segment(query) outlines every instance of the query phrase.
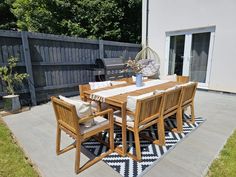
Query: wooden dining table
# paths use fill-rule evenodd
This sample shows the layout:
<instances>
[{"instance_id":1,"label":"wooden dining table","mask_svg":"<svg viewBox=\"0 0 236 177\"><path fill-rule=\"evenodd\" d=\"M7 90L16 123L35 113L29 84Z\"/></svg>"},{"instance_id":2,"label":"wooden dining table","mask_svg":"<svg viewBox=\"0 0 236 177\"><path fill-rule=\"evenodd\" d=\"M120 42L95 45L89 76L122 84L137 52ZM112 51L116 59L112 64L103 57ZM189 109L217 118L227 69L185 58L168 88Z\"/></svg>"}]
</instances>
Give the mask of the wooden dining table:
<instances>
[{"instance_id":1,"label":"wooden dining table","mask_svg":"<svg viewBox=\"0 0 236 177\"><path fill-rule=\"evenodd\" d=\"M106 103L112 107L115 108L113 107L120 109L122 118L122 146L119 146L115 148L115 151L122 156L126 156L127 150L127 142L126 131L127 127L126 122L126 112L127 112L126 108L127 100L127 96L136 96L157 90L165 90L174 86L181 84L182 83L171 81L168 82L152 86L145 88L140 88L137 90L116 95L108 97L105 98L105 103ZM88 100L92 100L91 99L90 95L100 91L113 89L116 88L125 87L130 85L134 85L134 83L126 83L128 84L123 84L112 86L107 87L99 89L89 90L84 92L84 95Z\"/></svg>"}]
</instances>

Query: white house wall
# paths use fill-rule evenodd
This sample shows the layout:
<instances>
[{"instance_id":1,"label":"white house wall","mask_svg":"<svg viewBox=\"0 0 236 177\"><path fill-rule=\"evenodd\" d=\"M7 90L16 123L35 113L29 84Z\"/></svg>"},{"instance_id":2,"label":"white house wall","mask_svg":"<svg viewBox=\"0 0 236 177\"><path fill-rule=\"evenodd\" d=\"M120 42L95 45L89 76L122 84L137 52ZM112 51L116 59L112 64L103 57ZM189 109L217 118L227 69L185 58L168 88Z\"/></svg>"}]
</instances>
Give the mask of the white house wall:
<instances>
[{"instance_id":1,"label":"white house wall","mask_svg":"<svg viewBox=\"0 0 236 177\"><path fill-rule=\"evenodd\" d=\"M161 76L164 72L164 64L168 58L165 58L166 42L166 32L205 27L211 26L215 26L215 37L213 49L211 70L209 84L209 89L232 92L236 93L236 0L229 0L225 1L219 0L149 0L149 46L159 53L161 60ZM145 44L146 26L146 0L143 0L143 6L142 43Z\"/></svg>"}]
</instances>

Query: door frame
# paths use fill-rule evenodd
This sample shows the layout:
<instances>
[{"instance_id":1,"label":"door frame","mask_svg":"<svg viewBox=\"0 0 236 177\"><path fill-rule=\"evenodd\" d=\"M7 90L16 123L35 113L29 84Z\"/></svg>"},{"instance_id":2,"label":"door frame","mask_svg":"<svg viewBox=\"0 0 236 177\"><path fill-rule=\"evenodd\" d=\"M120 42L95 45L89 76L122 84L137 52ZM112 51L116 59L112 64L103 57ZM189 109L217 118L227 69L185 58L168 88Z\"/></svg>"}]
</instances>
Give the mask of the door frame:
<instances>
[{"instance_id":1,"label":"door frame","mask_svg":"<svg viewBox=\"0 0 236 177\"><path fill-rule=\"evenodd\" d=\"M206 82L204 83L200 83L197 85L201 88L208 88L208 86L210 82L211 69L212 61L212 56L214 44L215 36L215 31L216 27L214 26L211 26L207 27L198 28L181 30L174 31L170 31L166 32L166 40L165 55L164 74L164 75L168 75L169 61L170 38L172 36L181 35L185 35L184 53L183 70L183 75L189 75L190 62L191 56L191 49L192 39L192 35L198 33L210 32L210 38L209 47L208 58L206 78Z\"/></svg>"}]
</instances>

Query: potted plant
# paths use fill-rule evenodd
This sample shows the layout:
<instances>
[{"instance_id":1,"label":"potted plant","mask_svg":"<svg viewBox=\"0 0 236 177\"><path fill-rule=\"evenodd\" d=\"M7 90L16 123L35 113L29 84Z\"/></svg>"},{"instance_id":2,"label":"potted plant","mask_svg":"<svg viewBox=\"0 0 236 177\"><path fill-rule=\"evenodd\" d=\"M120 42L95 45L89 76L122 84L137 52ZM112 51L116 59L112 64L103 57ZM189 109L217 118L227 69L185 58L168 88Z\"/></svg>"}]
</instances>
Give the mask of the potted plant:
<instances>
[{"instance_id":1,"label":"potted plant","mask_svg":"<svg viewBox=\"0 0 236 177\"><path fill-rule=\"evenodd\" d=\"M131 71L130 70L134 73L136 74L136 85L137 87L141 87L143 85L142 82L143 75L142 74L142 69L143 69L141 64L136 60L129 59L126 64L126 70L127 70Z\"/></svg>"},{"instance_id":2,"label":"potted plant","mask_svg":"<svg viewBox=\"0 0 236 177\"><path fill-rule=\"evenodd\" d=\"M3 97L4 110L13 112L19 110L21 107L19 99L19 95L16 95L15 92L15 86L18 84L22 84L23 80L29 76L27 73L22 73L20 74L12 70L16 67L16 64L18 60L18 59L14 57L10 57L8 60L8 64L9 65L0 67L0 78L3 80L6 85L6 91L8 95L4 96Z\"/></svg>"}]
</instances>

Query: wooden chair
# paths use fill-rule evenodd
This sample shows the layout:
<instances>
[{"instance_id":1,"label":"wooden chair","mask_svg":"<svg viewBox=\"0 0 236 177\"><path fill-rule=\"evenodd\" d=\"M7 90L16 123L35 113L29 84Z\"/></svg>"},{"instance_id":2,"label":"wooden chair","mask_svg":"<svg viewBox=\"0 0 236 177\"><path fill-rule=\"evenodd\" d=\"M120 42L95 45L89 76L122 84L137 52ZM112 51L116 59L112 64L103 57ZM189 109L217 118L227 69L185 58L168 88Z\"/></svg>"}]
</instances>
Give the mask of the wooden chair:
<instances>
[{"instance_id":1,"label":"wooden chair","mask_svg":"<svg viewBox=\"0 0 236 177\"><path fill-rule=\"evenodd\" d=\"M132 77L124 77L122 78L121 78L113 80L111 81L125 81L129 84L132 84L133 82Z\"/></svg>"},{"instance_id":2,"label":"wooden chair","mask_svg":"<svg viewBox=\"0 0 236 177\"><path fill-rule=\"evenodd\" d=\"M126 82L130 84L133 84L134 83L132 77L127 77L129 78L125 78Z\"/></svg>"},{"instance_id":3,"label":"wooden chair","mask_svg":"<svg viewBox=\"0 0 236 177\"><path fill-rule=\"evenodd\" d=\"M177 78L177 82L184 83L190 82L189 81L189 76L179 76L178 74Z\"/></svg>"},{"instance_id":4,"label":"wooden chair","mask_svg":"<svg viewBox=\"0 0 236 177\"><path fill-rule=\"evenodd\" d=\"M93 107L95 111L100 111L104 110L104 106L106 109L108 106L104 104L100 103L102 102L97 102L90 100L88 100L85 96L84 92L90 90L91 90L90 85L88 84L82 84L84 85L79 85L79 89L80 95L81 100L86 101L87 101L91 102ZM114 81L127 81L125 82L130 83L132 79L133 78L122 78Z\"/></svg>"},{"instance_id":5,"label":"wooden chair","mask_svg":"<svg viewBox=\"0 0 236 177\"><path fill-rule=\"evenodd\" d=\"M166 91L165 94L163 106L163 118L165 119L171 116L176 115L177 129L173 129L173 131L180 132L182 132L183 128L182 112L181 107L181 103L183 90L181 86L180 87L172 90Z\"/></svg>"},{"instance_id":6,"label":"wooden chair","mask_svg":"<svg viewBox=\"0 0 236 177\"><path fill-rule=\"evenodd\" d=\"M76 147L75 158L75 173L78 174L114 151L114 144L113 135L114 127L113 113L112 109L106 110L87 117L81 118L78 117L76 111L75 106L61 100L55 97L51 97L52 102L57 122L56 147L56 151L57 155L64 153ZM109 142L110 149L106 152L95 158L89 161L81 167L80 166L81 143L85 140L105 130L109 131ZM60 148L61 138L61 131L63 131L69 135L74 139L75 139L75 143L72 144L63 149ZM97 124L91 127L87 128L82 124L86 121L94 119ZM102 117L102 116L106 114L108 115L108 120Z\"/></svg>"},{"instance_id":7,"label":"wooden chair","mask_svg":"<svg viewBox=\"0 0 236 177\"><path fill-rule=\"evenodd\" d=\"M82 101L87 101L87 100L84 94L85 91L91 90L90 85L88 84L82 84L84 85L79 85L79 87L80 97Z\"/></svg>"},{"instance_id":8,"label":"wooden chair","mask_svg":"<svg viewBox=\"0 0 236 177\"><path fill-rule=\"evenodd\" d=\"M181 107L184 114L184 110L185 111L187 107L190 107L191 111L191 123L194 123L195 122L194 105L194 99L197 87L197 83L195 82L194 82L187 84L183 85L183 96L181 102Z\"/></svg>"},{"instance_id":9,"label":"wooden chair","mask_svg":"<svg viewBox=\"0 0 236 177\"><path fill-rule=\"evenodd\" d=\"M129 78L125 77L117 80L118 81L127 81L125 82L129 83L133 80L132 79L130 76Z\"/></svg>"},{"instance_id":10,"label":"wooden chair","mask_svg":"<svg viewBox=\"0 0 236 177\"><path fill-rule=\"evenodd\" d=\"M84 92L90 90L91 90L90 85L88 84L82 84L84 85L79 85L80 96L81 100L86 101L87 101L86 97L84 96ZM133 83L132 78L130 77L128 78L122 78L114 81L126 81L128 83Z\"/></svg>"},{"instance_id":11,"label":"wooden chair","mask_svg":"<svg viewBox=\"0 0 236 177\"><path fill-rule=\"evenodd\" d=\"M162 116L162 107L164 99L164 94L157 94L159 95L155 95L144 98L143 99L137 100L135 113L128 111L127 110L127 115L132 116L134 117L134 121L130 122L128 122L121 117L120 112L116 114L114 114L115 122L117 125L122 126L122 121L126 121L127 129L133 132L134 133L135 147L136 151L136 155L135 155L128 153L128 155L132 158L137 161L141 161L141 154L140 141L139 132L155 124L157 124L158 129L157 133L159 138L158 140L154 140L153 143L163 145L165 140L164 121L163 117Z\"/></svg>"},{"instance_id":12,"label":"wooden chair","mask_svg":"<svg viewBox=\"0 0 236 177\"><path fill-rule=\"evenodd\" d=\"M102 108L102 106L106 108L108 107L106 106L104 106L99 102L94 101L87 98L85 96L84 92L90 90L91 90L90 85L88 84L82 84L84 85L79 85L79 87L80 97L82 101L89 102L93 105L92 106L94 112L98 112L104 110L106 110Z\"/></svg>"},{"instance_id":13,"label":"wooden chair","mask_svg":"<svg viewBox=\"0 0 236 177\"><path fill-rule=\"evenodd\" d=\"M189 76L182 76L174 74L172 75L161 76L160 79L165 80L173 81L181 83L185 83L189 82Z\"/></svg>"}]
</instances>

